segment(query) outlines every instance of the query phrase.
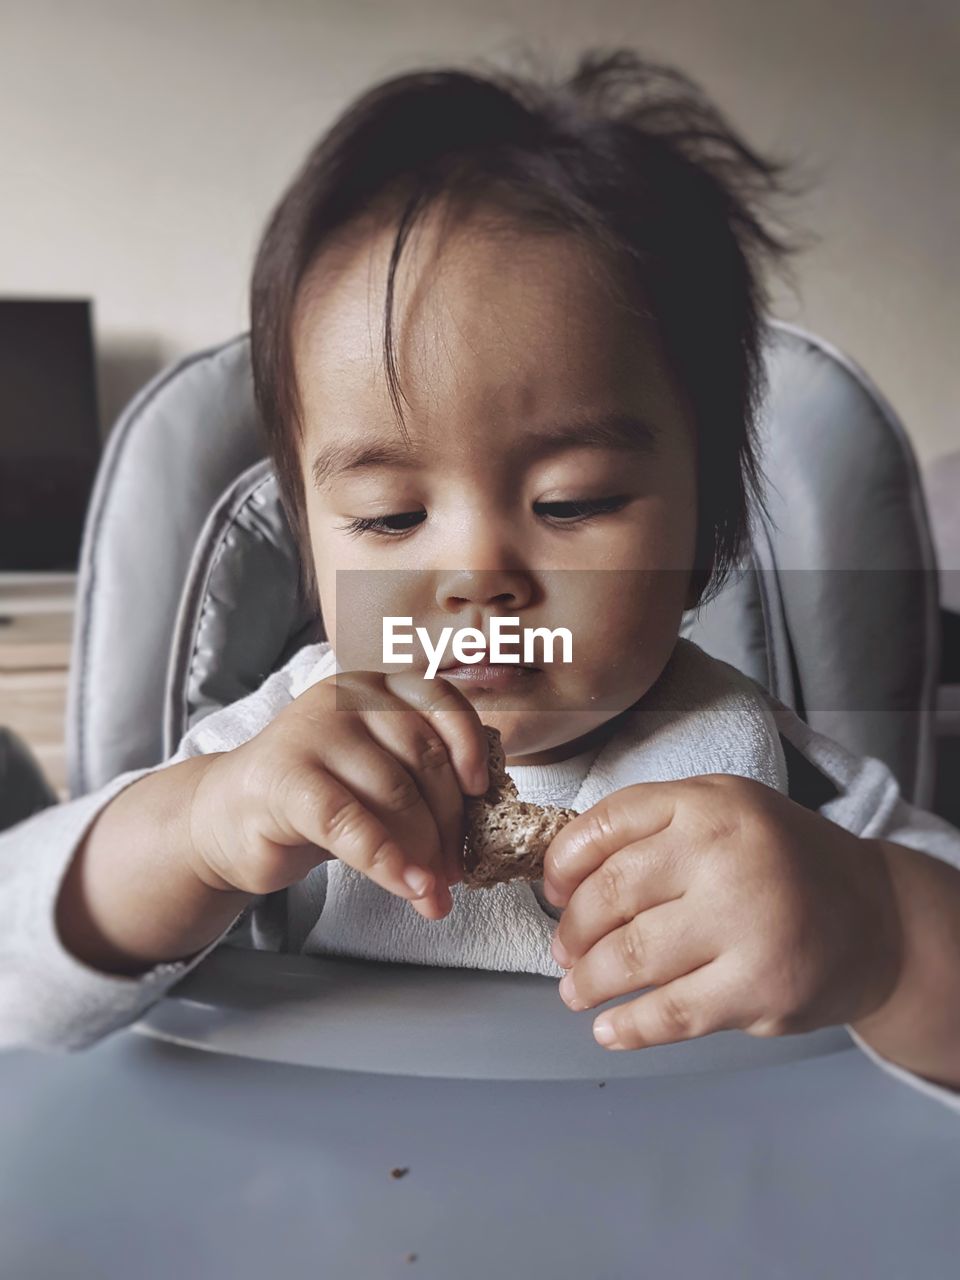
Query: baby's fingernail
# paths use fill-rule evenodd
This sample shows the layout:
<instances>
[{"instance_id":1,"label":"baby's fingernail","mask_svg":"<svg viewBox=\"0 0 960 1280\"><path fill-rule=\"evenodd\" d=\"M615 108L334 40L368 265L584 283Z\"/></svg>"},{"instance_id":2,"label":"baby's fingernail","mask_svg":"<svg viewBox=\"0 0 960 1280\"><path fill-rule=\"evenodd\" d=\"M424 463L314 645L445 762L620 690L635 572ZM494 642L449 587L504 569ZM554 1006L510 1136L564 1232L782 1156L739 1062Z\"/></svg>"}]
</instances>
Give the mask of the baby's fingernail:
<instances>
[{"instance_id":1,"label":"baby's fingernail","mask_svg":"<svg viewBox=\"0 0 960 1280\"><path fill-rule=\"evenodd\" d=\"M559 965L564 968L571 968L571 962L570 956L558 938L554 937L551 946L551 950L554 958Z\"/></svg>"},{"instance_id":2,"label":"baby's fingernail","mask_svg":"<svg viewBox=\"0 0 960 1280\"><path fill-rule=\"evenodd\" d=\"M551 904L555 906L559 906L559 892L557 888L552 882L545 878L543 881L543 889L544 895Z\"/></svg>"},{"instance_id":3,"label":"baby's fingernail","mask_svg":"<svg viewBox=\"0 0 960 1280\"><path fill-rule=\"evenodd\" d=\"M602 1045L608 1047L619 1047L616 1031L611 1023L602 1020L595 1023L593 1029L596 1040Z\"/></svg>"},{"instance_id":4,"label":"baby's fingernail","mask_svg":"<svg viewBox=\"0 0 960 1280\"><path fill-rule=\"evenodd\" d=\"M403 880L417 897L424 897L432 890L434 882L432 874L421 868L408 868L403 874Z\"/></svg>"}]
</instances>

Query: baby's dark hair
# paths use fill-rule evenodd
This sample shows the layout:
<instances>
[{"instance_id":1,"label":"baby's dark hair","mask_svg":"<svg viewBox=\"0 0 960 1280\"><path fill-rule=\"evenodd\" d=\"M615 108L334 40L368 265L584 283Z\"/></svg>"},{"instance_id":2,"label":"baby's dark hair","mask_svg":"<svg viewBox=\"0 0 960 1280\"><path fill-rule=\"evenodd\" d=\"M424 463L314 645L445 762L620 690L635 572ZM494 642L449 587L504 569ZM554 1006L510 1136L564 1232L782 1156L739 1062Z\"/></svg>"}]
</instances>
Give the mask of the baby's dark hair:
<instances>
[{"instance_id":1,"label":"baby's dark hair","mask_svg":"<svg viewBox=\"0 0 960 1280\"><path fill-rule=\"evenodd\" d=\"M440 200L504 212L522 227L579 233L623 266L628 290L653 318L667 359L693 407L699 443L698 522L695 568L701 601L715 595L741 556L753 503L763 503L755 427L764 389L763 345L767 296L762 267L783 264L797 246L767 226L770 199L787 192L787 163L759 155L742 140L697 85L681 72L620 49L583 53L569 77L458 69L422 70L389 78L358 97L316 144L270 217L256 256L251 285L251 349L256 400L286 515L300 548L301 590L318 606L309 540L300 457L303 428L293 349L293 321L299 288L319 252L348 224L378 208L397 227L388 270L383 343L386 378L401 432L404 425L392 330L394 277L405 243L421 215Z\"/></svg>"}]
</instances>

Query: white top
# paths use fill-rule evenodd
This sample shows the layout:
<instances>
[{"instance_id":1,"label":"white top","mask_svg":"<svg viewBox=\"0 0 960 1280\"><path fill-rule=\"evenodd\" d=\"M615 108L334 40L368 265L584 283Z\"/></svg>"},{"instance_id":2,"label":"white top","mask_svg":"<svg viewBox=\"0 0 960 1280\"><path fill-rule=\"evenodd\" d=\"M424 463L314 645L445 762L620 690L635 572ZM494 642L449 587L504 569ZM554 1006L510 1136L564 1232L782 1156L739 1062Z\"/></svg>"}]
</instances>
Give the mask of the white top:
<instances>
[{"instance_id":1,"label":"white top","mask_svg":"<svg viewBox=\"0 0 960 1280\"><path fill-rule=\"evenodd\" d=\"M160 765L125 772L95 792L48 808L0 834L0 899L6 923L0 934L0 1046L78 1050L131 1023L218 945L319 954L345 954L423 963L562 975L549 950L557 913L540 895L538 885L512 884L479 891L453 886L454 908L442 921L426 921L404 902L334 858L291 888L257 898L210 944L189 960L159 964L140 976L111 975L94 970L67 951L56 932L54 910L59 889L74 854L98 812L124 788L145 775L195 755L232 749L254 736L308 686L336 669L335 656L327 643L304 647L250 695L201 719L184 736L175 754ZM549 766L509 766L522 798L585 809L624 785L718 772L754 777L803 801L801 775L813 773L826 790L811 806L856 835L885 838L960 867L960 833L940 819L905 802L890 769L876 758L858 757L814 730L743 674L681 639L662 676L601 748ZM848 1026L853 1041L883 1070L960 1112L960 1093L930 1082L881 1057Z\"/></svg>"},{"instance_id":2,"label":"white top","mask_svg":"<svg viewBox=\"0 0 960 1280\"><path fill-rule=\"evenodd\" d=\"M524 800L543 805L555 805L563 807L571 807L590 768L599 751L599 747L593 747L565 760L545 765L506 765L507 771Z\"/></svg>"}]
</instances>

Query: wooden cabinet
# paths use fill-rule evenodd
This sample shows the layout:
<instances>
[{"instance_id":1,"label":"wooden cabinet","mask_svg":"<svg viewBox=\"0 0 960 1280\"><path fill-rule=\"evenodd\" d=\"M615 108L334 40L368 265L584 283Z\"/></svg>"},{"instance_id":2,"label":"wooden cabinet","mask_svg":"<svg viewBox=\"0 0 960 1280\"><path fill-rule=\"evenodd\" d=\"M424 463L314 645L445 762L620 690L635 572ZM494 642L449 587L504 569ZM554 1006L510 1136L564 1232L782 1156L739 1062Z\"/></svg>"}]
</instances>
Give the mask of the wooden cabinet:
<instances>
[{"instance_id":1,"label":"wooden cabinet","mask_svg":"<svg viewBox=\"0 0 960 1280\"><path fill-rule=\"evenodd\" d=\"M73 622L73 580L60 580L54 584L0 582L0 724L11 729L27 743L61 800L68 799L65 740L65 717Z\"/></svg>"}]
</instances>

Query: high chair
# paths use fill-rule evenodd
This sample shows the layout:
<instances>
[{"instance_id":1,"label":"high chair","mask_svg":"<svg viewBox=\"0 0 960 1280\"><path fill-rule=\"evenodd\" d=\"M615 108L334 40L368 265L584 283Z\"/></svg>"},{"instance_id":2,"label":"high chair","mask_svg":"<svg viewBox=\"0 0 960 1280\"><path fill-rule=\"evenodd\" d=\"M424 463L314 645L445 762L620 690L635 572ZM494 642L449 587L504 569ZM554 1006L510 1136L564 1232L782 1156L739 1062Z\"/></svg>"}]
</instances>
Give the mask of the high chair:
<instances>
[{"instance_id":1,"label":"high chair","mask_svg":"<svg viewBox=\"0 0 960 1280\"><path fill-rule=\"evenodd\" d=\"M960 1245L952 1186L960 1185L960 1143L948 1139L954 1116L872 1065L841 1027L764 1040L733 1031L623 1054L601 1050L589 1031L597 1010L572 1014L544 977L257 952L222 944L133 1028L75 1056L12 1053L0 1059L0 1203L10 1274L75 1274L244 1280L292 1266L330 1279L407 1274L433 1278L707 1276L714 1280L856 1274L875 1280L953 1274ZM139 393L110 435L88 514L80 574L68 711L69 790L78 797L122 772L162 762L196 720L247 693L323 628L297 594L297 561L253 408L246 336L178 362ZM756 678L808 721L855 751L885 759L911 800L930 803L937 650L937 574L913 455L897 416L855 364L816 336L774 321L767 350L770 385L763 425L768 514L759 518L742 572L715 602L685 619L684 634ZM791 796L812 809L824 802L826 778L788 758Z\"/></svg>"},{"instance_id":2,"label":"high chair","mask_svg":"<svg viewBox=\"0 0 960 1280\"><path fill-rule=\"evenodd\" d=\"M86 522L78 586L66 726L70 796L93 790L121 772L158 763L176 750L180 737L197 719L253 690L298 647L325 634L297 594L297 557L257 426L246 335L178 362L147 385L124 412L108 439ZM915 458L899 419L867 376L835 347L788 324L772 322L767 350L769 389L762 426L767 514L759 516L743 573L719 598L685 620L683 634L755 678L810 724L860 754L878 756L892 768L907 798L929 807L934 782L933 721L938 659L937 570Z\"/></svg>"},{"instance_id":3,"label":"high chair","mask_svg":"<svg viewBox=\"0 0 960 1280\"><path fill-rule=\"evenodd\" d=\"M324 637L323 624L298 593L297 555L259 430L252 394L248 339L243 336L180 362L150 382L126 410L109 438L88 513L81 560L68 705L68 761L71 796L81 795L124 771L156 764L174 753L184 732L202 717L250 692L302 645ZM766 490L742 571L714 601L684 618L683 634L755 678L813 725L861 754L879 756L893 769L906 796L926 805L932 789L934 704L938 650L937 572L915 459L897 415L861 370L828 343L785 323L771 323L766 344L768 391L761 429ZM182 989L204 988L213 1002L251 989L254 974L273 985L299 966L316 974L317 957L282 957L223 945L187 980ZM327 1065L332 1042L283 1023L281 1001L271 1013L269 1045L280 1059ZM791 798L817 809L834 793L828 780L786 744ZM152 1029L180 1037L182 1004L170 997L147 1016ZM232 1046L257 1053L265 1040L260 1020L234 1027ZM361 1055L380 1053L382 1036L367 1047L362 1017L339 1040ZM434 970L416 978L456 992L464 972ZM757 1044L735 1036L728 1045L737 1054L755 1054ZM402 1034L390 1042L394 1063L401 1053ZM349 972L368 975L370 966L359 961ZM463 1057L453 1044L451 1068ZM485 975L494 983L515 975Z\"/></svg>"}]
</instances>

